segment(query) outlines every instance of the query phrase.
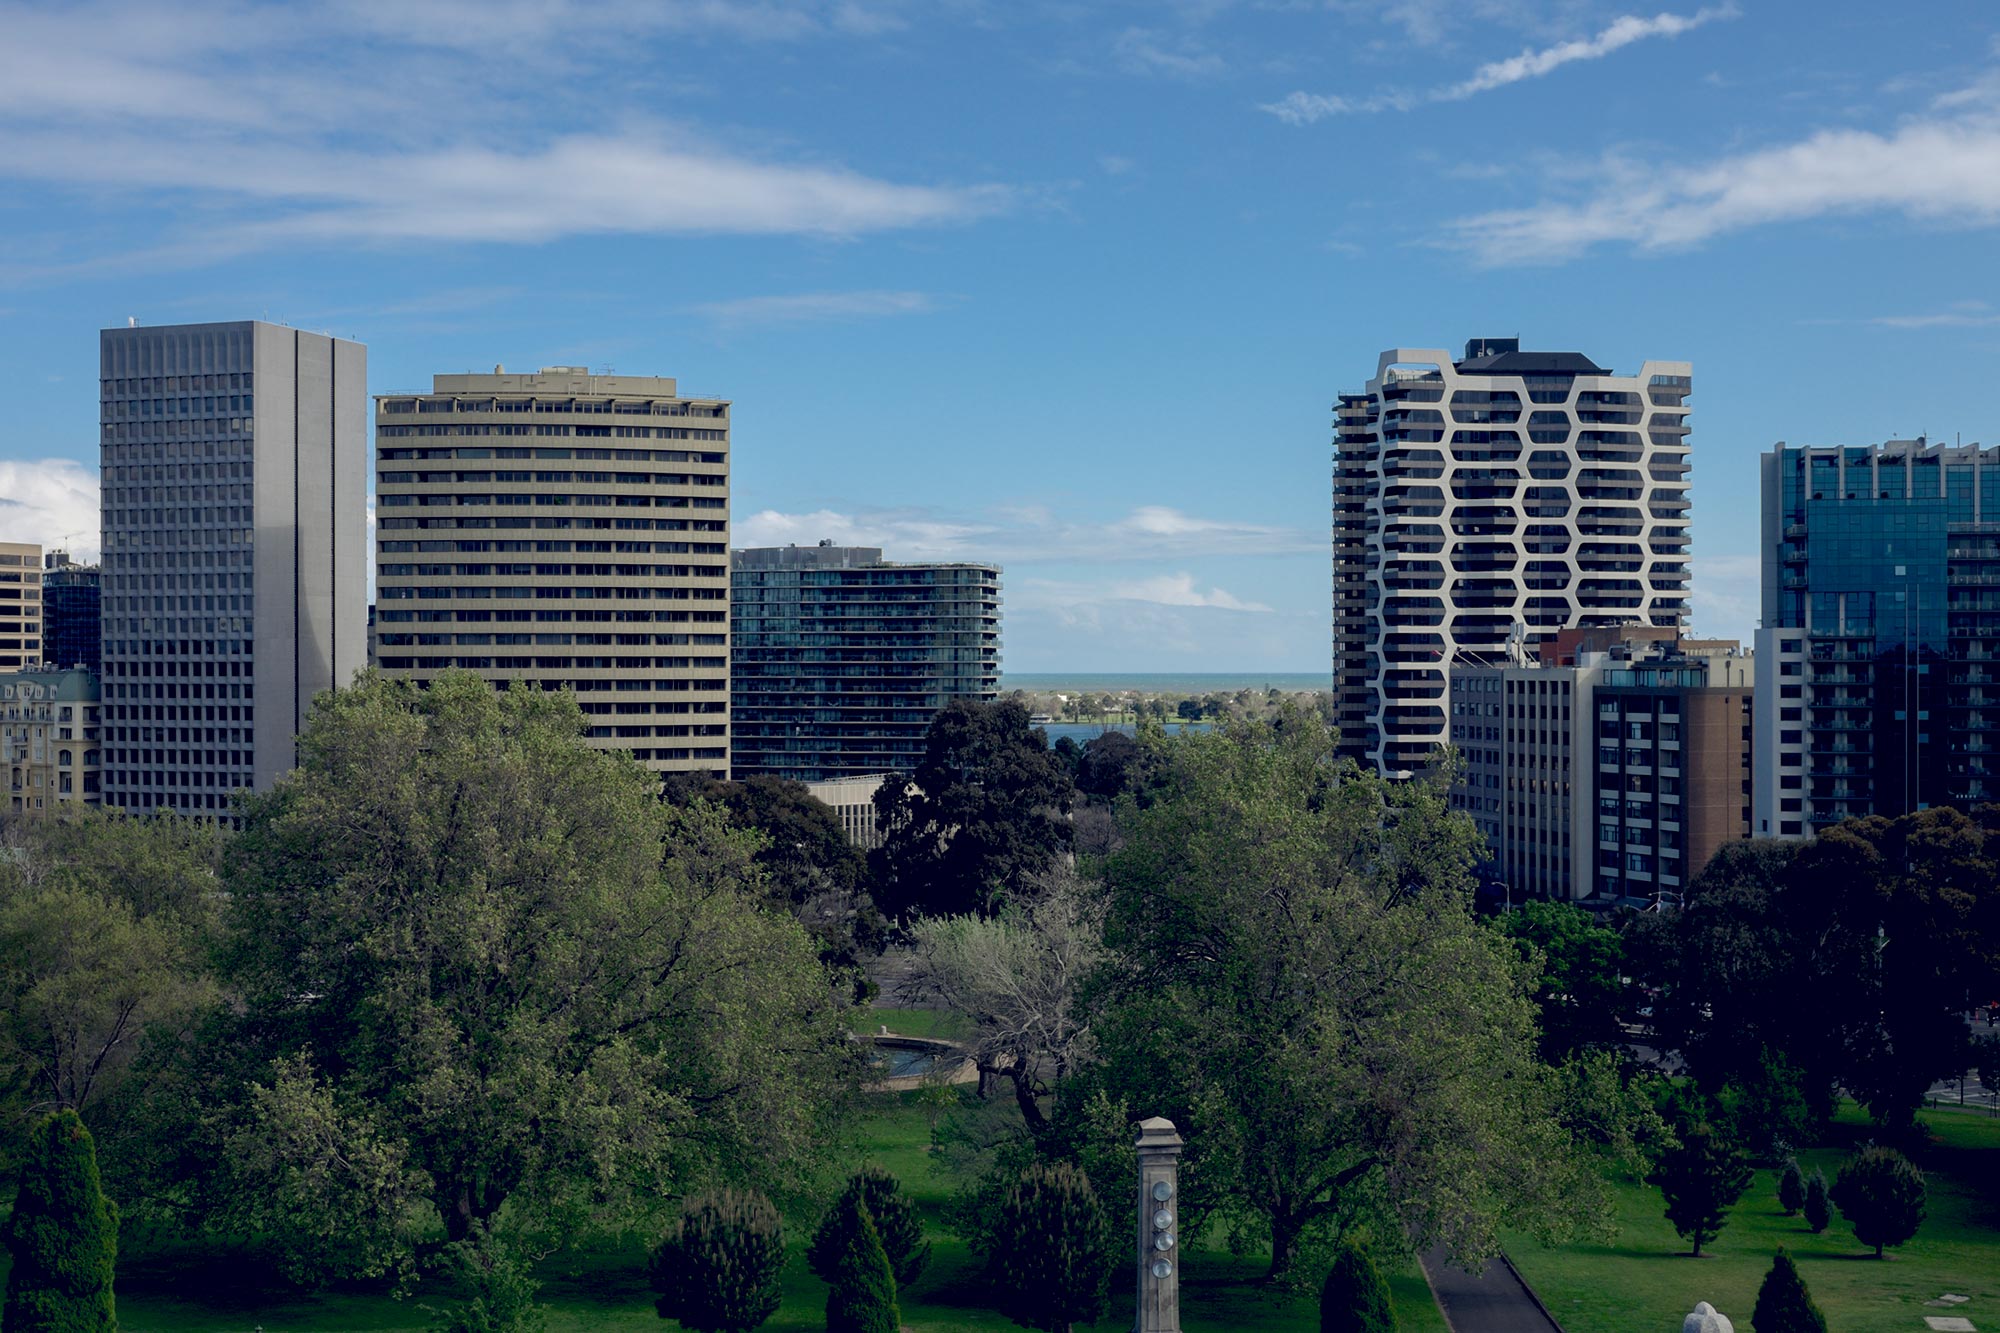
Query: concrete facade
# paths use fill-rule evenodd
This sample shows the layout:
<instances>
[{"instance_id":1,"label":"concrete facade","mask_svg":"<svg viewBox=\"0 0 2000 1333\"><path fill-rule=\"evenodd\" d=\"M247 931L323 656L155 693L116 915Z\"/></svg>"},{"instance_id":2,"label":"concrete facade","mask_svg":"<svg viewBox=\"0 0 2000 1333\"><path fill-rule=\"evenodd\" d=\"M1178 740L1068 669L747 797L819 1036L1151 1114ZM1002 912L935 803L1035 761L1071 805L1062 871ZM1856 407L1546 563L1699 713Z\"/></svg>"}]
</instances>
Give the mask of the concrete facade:
<instances>
[{"instance_id":1,"label":"concrete facade","mask_svg":"<svg viewBox=\"0 0 2000 1333\"><path fill-rule=\"evenodd\" d=\"M21 814L36 814L65 807L100 804L100 686L95 674L81 669L0 673L0 759L7 781L9 809Z\"/></svg>"},{"instance_id":2,"label":"concrete facade","mask_svg":"<svg viewBox=\"0 0 2000 1333\"><path fill-rule=\"evenodd\" d=\"M923 755L930 723L954 699L989 701L998 695L1000 664L1000 569L980 564L885 562L880 548L824 545L749 549L733 553L731 592L735 634L731 677L737 776L768 774L809 782L838 777L912 771Z\"/></svg>"},{"instance_id":3,"label":"concrete facade","mask_svg":"<svg viewBox=\"0 0 2000 1333\"><path fill-rule=\"evenodd\" d=\"M1688 362L1647 361L1636 375L1618 376L1575 353L1522 352L1515 339L1479 339L1457 360L1441 349L1398 348L1381 353L1375 377L1336 406L1333 484L1333 678L1343 750L1387 775L1413 774L1448 737L1448 677L1460 665L1499 664L1512 640L1532 648L1561 629L1641 622L1676 630L1685 620L1688 573Z\"/></svg>"},{"instance_id":4,"label":"concrete facade","mask_svg":"<svg viewBox=\"0 0 2000 1333\"><path fill-rule=\"evenodd\" d=\"M580 367L552 367L537 374L436 375L431 393L378 395L376 413L378 497L376 659L384 673L423 682L450 666L474 671L500 688L518 680L575 693L590 722L591 744L628 751L653 771L729 775L729 402L681 394L671 378L595 375Z\"/></svg>"},{"instance_id":5,"label":"concrete facade","mask_svg":"<svg viewBox=\"0 0 2000 1333\"><path fill-rule=\"evenodd\" d=\"M865 851L879 846L881 841L874 801L876 793L887 778L888 774L871 774L809 782L805 784L812 796L833 809L850 844Z\"/></svg>"},{"instance_id":6,"label":"concrete facade","mask_svg":"<svg viewBox=\"0 0 2000 1333\"><path fill-rule=\"evenodd\" d=\"M38 544L0 542L0 670L33 670L42 666L44 625L42 549Z\"/></svg>"},{"instance_id":7,"label":"concrete facade","mask_svg":"<svg viewBox=\"0 0 2000 1333\"><path fill-rule=\"evenodd\" d=\"M296 763L295 740L317 693L349 682L366 661L366 349L357 343L260 322L112 329L101 333L105 803L139 811L164 808L220 817L236 789L265 790Z\"/></svg>"}]
</instances>

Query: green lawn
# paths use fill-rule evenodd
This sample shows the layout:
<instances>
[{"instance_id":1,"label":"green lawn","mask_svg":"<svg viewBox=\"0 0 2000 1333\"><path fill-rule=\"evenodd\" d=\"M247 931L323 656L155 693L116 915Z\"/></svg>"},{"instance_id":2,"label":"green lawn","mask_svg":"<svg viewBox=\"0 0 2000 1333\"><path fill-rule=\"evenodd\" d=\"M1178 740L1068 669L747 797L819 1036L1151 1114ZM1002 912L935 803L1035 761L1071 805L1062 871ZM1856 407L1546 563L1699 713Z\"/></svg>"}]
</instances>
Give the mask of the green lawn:
<instances>
[{"instance_id":1,"label":"green lawn","mask_svg":"<svg viewBox=\"0 0 2000 1333\"><path fill-rule=\"evenodd\" d=\"M401 1303L371 1292L339 1292L303 1298L276 1286L248 1284L244 1267L227 1259L173 1252L157 1246L130 1246L119 1267L119 1316L125 1333L247 1333L259 1326L268 1333L331 1333L335 1330L422 1330L430 1318L423 1303L441 1304L448 1294L432 1285ZM931 1221L933 1260L927 1273L902 1295L903 1324L908 1333L943 1333L1016 1327L987 1305L968 1249L937 1222L952 1184L931 1166L926 1115L906 1096L883 1096L860 1130L856 1160L873 1160L895 1173ZM646 1285L644 1245L635 1239L552 1260L544 1269L549 1333L582 1333L597 1330L671 1330L655 1315ZM1183 1325L1191 1333L1222 1333L1226 1330L1271 1330L1275 1333L1310 1333L1318 1328L1316 1299L1264 1293L1255 1283L1266 1261L1195 1249L1184 1252ZM784 1307L764 1328L797 1332L822 1329L825 1287L806 1270L802 1255L804 1235L793 1233ZM1445 1325L1413 1263L1390 1279L1404 1333L1444 1333ZM1112 1309L1096 1328L1109 1332L1130 1328L1130 1280L1114 1282ZM907 1033L902 1014L878 1010L874 1021Z\"/></svg>"},{"instance_id":2,"label":"green lawn","mask_svg":"<svg viewBox=\"0 0 2000 1333\"><path fill-rule=\"evenodd\" d=\"M1658 1191L1637 1182L1625 1183L1618 1189L1618 1236L1609 1243L1576 1245L1547 1250L1518 1239L1508 1246L1515 1264L1569 1333L1625 1333L1673 1328L1698 1300L1707 1300L1746 1329L1758 1286L1778 1245L1787 1246L1834 1333L1925 1333L1924 1315L1961 1314L1983 1328L2000 1327L2000 1119L1956 1109L1927 1112L1921 1117L1936 1139L1918 1160L1929 1176L1927 1218L1916 1238L1880 1263L1856 1241L1837 1213L1827 1232L1814 1237L1800 1218L1785 1218L1776 1204L1776 1173L1762 1170L1718 1239L1696 1261L1663 1217ZM1802 1166L1820 1166L1830 1181L1849 1148L1867 1136L1865 1120L1850 1106L1835 1125L1832 1143L1800 1155ZM1958 1310L1927 1309L1922 1303L1948 1291L1973 1298Z\"/></svg>"}]
</instances>

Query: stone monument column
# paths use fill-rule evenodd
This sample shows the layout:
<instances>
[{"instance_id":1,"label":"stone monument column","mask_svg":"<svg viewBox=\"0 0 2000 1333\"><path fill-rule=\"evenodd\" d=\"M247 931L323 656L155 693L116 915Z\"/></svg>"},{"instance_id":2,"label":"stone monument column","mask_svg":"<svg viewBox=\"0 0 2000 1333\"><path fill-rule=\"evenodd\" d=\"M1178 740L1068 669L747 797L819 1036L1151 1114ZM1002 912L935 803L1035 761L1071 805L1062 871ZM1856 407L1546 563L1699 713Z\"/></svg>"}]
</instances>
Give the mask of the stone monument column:
<instances>
[{"instance_id":1,"label":"stone monument column","mask_svg":"<svg viewBox=\"0 0 2000 1333\"><path fill-rule=\"evenodd\" d=\"M1180 1333L1178 1291L1180 1262L1177 1163L1184 1142L1171 1120L1155 1117L1140 1122L1137 1143L1138 1167L1138 1195L1135 1333Z\"/></svg>"}]
</instances>

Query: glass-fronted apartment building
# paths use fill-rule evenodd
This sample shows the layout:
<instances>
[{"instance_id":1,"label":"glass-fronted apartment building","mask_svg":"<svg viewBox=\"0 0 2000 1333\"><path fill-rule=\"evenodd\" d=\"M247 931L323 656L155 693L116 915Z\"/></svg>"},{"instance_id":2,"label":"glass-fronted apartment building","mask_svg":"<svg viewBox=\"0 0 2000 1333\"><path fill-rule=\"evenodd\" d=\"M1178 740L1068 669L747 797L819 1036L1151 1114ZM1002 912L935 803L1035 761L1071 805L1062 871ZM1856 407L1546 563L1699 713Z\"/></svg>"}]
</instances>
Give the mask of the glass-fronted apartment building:
<instances>
[{"instance_id":1,"label":"glass-fronted apartment building","mask_svg":"<svg viewBox=\"0 0 2000 1333\"><path fill-rule=\"evenodd\" d=\"M1475 339L1459 359L1440 349L1397 348L1381 354L1374 379L1336 405L1332 507L1333 677L1342 747L1356 759L1392 777L1416 772L1448 737L1447 682L1454 667L1499 664L1513 640L1533 648L1565 628L1614 626L1628 622L1678 628L1687 616L1690 364L1648 360L1635 375L1618 375L1577 353L1522 351L1517 339Z\"/></svg>"},{"instance_id":2,"label":"glass-fronted apartment building","mask_svg":"<svg viewBox=\"0 0 2000 1333\"><path fill-rule=\"evenodd\" d=\"M377 396L378 565L375 652L384 674L424 682L450 666L474 671L499 688L517 680L576 693L595 746L628 751L651 770L727 777L729 765L729 402L681 394L672 378L596 375L582 367L552 367L533 374L438 375L430 393Z\"/></svg>"},{"instance_id":3,"label":"glass-fronted apartment building","mask_svg":"<svg viewBox=\"0 0 2000 1333\"><path fill-rule=\"evenodd\" d=\"M51 668L81 668L94 673L101 673L101 570L96 566L73 563L65 551L50 551L44 558L44 659Z\"/></svg>"},{"instance_id":4,"label":"glass-fronted apartment building","mask_svg":"<svg viewBox=\"0 0 2000 1333\"><path fill-rule=\"evenodd\" d=\"M1932 444L1922 437L1870 446L1775 447L1762 458L1763 626L1759 633L1758 729L1754 822L1758 836L1801 837L1846 818L1989 801L2000 795L2000 449Z\"/></svg>"},{"instance_id":5,"label":"glass-fronted apartment building","mask_svg":"<svg viewBox=\"0 0 2000 1333\"><path fill-rule=\"evenodd\" d=\"M366 349L356 343L261 322L108 329L101 333L103 803L108 806L220 816L237 788L264 789L295 765L297 734L318 691L347 684L366 661L367 554Z\"/></svg>"},{"instance_id":6,"label":"glass-fronted apartment building","mask_svg":"<svg viewBox=\"0 0 2000 1333\"><path fill-rule=\"evenodd\" d=\"M998 693L1000 662L1000 569L986 565L885 562L880 549L827 545L738 550L732 557L734 771L737 777L766 774L810 782L849 776L911 771L923 754L928 727L938 711L955 699L992 700Z\"/></svg>"}]
</instances>

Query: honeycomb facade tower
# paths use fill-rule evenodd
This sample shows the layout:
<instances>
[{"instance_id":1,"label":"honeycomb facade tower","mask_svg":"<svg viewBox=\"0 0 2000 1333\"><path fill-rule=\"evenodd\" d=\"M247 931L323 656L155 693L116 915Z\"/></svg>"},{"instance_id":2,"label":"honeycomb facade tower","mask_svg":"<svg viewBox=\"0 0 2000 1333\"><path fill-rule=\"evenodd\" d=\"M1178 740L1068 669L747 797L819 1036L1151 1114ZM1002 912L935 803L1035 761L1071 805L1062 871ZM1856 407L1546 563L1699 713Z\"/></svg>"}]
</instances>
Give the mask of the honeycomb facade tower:
<instances>
[{"instance_id":1,"label":"honeycomb facade tower","mask_svg":"<svg viewBox=\"0 0 2000 1333\"><path fill-rule=\"evenodd\" d=\"M1496 665L1508 660L1510 643L1529 651L1561 629L1638 623L1680 628L1687 613L1689 518L1687 421L1692 369L1687 362L1645 361L1636 375L1619 376L1576 353L1522 352L1516 339L1475 339L1457 361L1443 350L1399 348L1381 353L1374 379L1337 402L1333 464L1333 676L1344 752L1390 776L1412 775L1448 737L1449 672L1454 664Z\"/></svg>"}]
</instances>

